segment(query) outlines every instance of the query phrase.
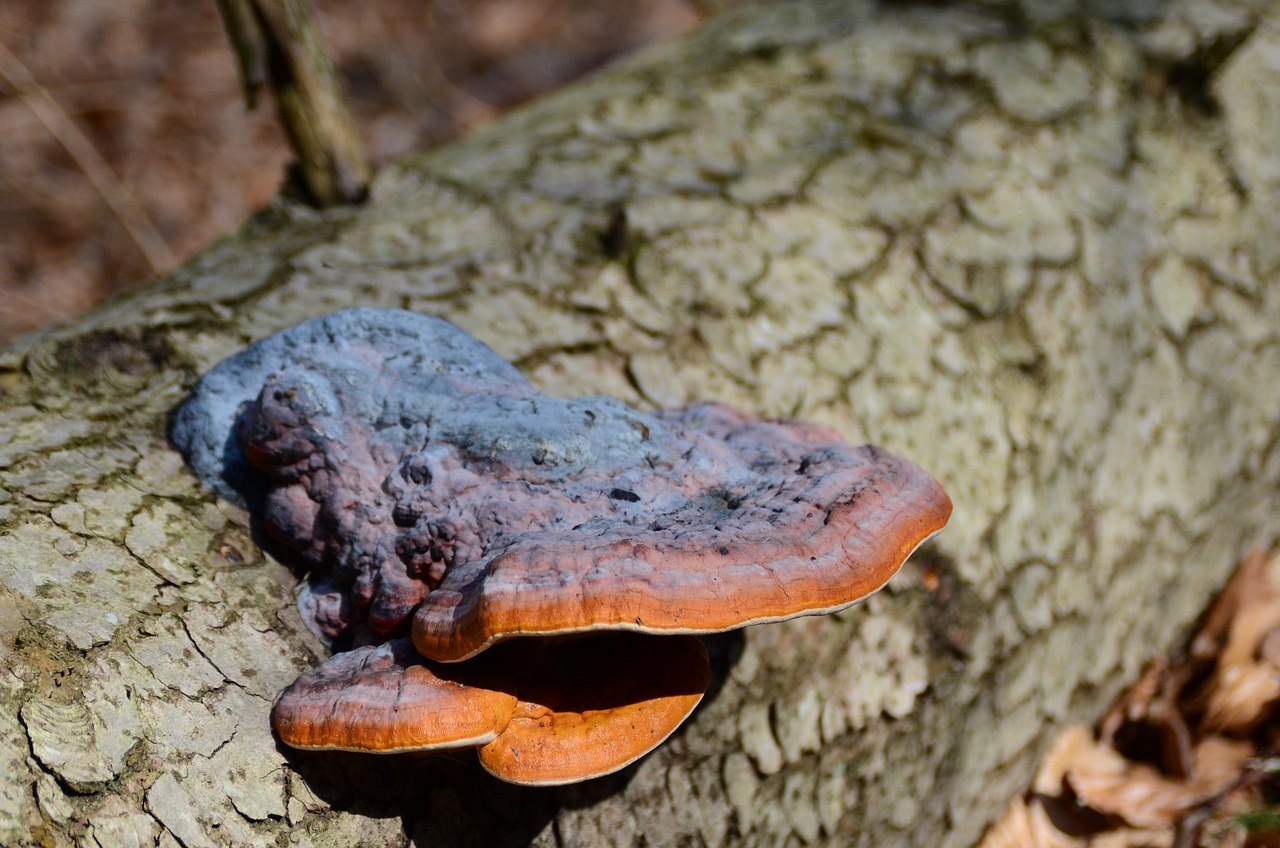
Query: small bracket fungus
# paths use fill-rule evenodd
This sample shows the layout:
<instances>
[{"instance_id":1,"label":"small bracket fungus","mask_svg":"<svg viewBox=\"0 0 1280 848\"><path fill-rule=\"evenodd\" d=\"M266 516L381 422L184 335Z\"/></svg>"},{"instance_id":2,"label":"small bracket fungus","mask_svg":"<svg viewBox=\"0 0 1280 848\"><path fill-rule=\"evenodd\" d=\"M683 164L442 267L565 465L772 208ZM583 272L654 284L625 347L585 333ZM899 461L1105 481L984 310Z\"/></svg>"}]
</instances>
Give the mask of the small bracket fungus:
<instances>
[{"instance_id":1,"label":"small bracket fungus","mask_svg":"<svg viewBox=\"0 0 1280 848\"><path fill-rule=\"evenodd\" d=\"M632 634L616 633L550 645L547 640L529 640L496 649L473 661L454 664L435 663L418 655L407 638L340 653L321 667L307 672L277 697L272 720L282 741L295 748L393 753L479 746L480 763L498 778L526 785L558 785L619 769L651 750L673 732L698 704L710 681L710 665L700 641L688 636L655 640Z\"/></svg>"},{"instance_id":2,"label":"small bracket fungus","mask_svg":"<svg viewBox=\"0 0 1280 848\"><path fill-rule=\"evenodd\" d=\"M871 446L851 447L826 427L792 421L766 421L710 403L646 414L607 397L546 397L486 346L444 321L398 310L353 309L303 323L251 346L206 373L176 417L172 435L193 469L218 492L258 508L264 531L310 572L298 603L309 626L330 643L361 646L306 674L279 696L272 718L282 740L291 746L388 752L478 745L483 766L507 781L530 784L568 783L620 769L660 743L693 709L710 681L706 657L694 635L842 609L880 589L917 546L944 527L952 505L938 484L915 465Z\"/></svg>"}]
</instances>

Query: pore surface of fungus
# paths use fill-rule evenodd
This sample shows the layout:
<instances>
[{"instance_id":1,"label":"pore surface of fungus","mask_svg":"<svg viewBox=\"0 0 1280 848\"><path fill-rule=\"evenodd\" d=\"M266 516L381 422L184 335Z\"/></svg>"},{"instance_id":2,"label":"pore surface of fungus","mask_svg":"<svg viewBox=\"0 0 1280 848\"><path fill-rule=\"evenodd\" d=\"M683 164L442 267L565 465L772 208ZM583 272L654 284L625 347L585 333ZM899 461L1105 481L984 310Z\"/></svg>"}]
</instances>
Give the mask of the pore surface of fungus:
<instances>
[{"instance_id":1,"label":"pore surface of fungus","mask_svg":"<svg viewBox=\"0 0 1280 848\"><path fill-rule=\"evenodd\" d=\"M355 309L315 319L263 340L206 373L176 417L172 435L194 470L214 488L259 510L263 531L310 573L299 605L310 628L333 644L370 645L411 634L416 653L432 661L458 663L512 637L556 637L605 629L666 635L653 650L689 653L674 634L705 633L846 607L882 587L920 543L943 528L952 507L939 485L912 463L870 446L851 447L825 426L761 419L712 403L646 414L609 397L556 398L542 394L490 349L445 321L398 310ZM612 771L639 755L626 744L600 741L627 721L656 745L690 709L691 670L681 678L682 698L653 701L651 686L630 689L622 678L600 691L633 693L640 709L621 722L619 707L560 711L546 694L502 707L521 683L496 684L489 664L480 679L424 662L398 641L335 659L296 683L277 704L276 727L290 745L383 750L483 743L481 760L494 773L519 782L552 783L569 779L529 763L562 759L553 743L603 750ZM458 702L468 717L440 743L434 727L413 729L447 689L477 689ZM559 642L582 668L591 668L591 649ZM397 701L378 699L395 684ZM565 681L557 689L567 698L575 685Z\"/></svg>"}]
</instances>

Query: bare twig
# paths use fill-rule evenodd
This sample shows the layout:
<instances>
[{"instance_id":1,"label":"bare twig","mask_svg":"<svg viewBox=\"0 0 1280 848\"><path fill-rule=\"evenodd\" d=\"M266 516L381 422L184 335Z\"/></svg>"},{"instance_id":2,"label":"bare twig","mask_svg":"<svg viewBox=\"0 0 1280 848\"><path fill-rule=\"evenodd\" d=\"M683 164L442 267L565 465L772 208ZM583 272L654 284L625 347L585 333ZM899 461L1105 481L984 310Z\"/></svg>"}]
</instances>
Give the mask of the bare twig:
<instances>
[{"instance_id":1,"label":"bare twig","mask_svg":"<svg viewBox=\"0 0 1280 848\"><path fill-rule=\"evenodd\" d=\"M59 143L94 187L143 255L154 273L159 273L177 267L178 258L156 228L146 211L124 184L120 181L93 143L48 91L39 84L25 64L2 44L0 44L0 76L45 128Z\"/></svg>"},{"instance_id":2,"label":"bare twig","mask_svg":"<svg viewBox=\"0 0 1280 848\"><path fill-rule=\"evenodd\" d=\"M356 126L340 89L337 78L305 0L220 0L219 7L240 62L247 102L252 109L261 86L268 83L274 91L280 119L298 160L298 174L311 200L321 206L358 202L365 197L371 171Z\"/></svg>"},{"instance_id":3,"label":"bare twig","mask_svg":"<svg viewBox=\"0 0 1280 848\"><path fill-rule=\"evenodd\" d=\"M251 0L218 0L223 20L239 62L243 89L247 107L251 110L255 108L260 90L269 83L268 64L268 47L261 29Z\"/></svg>"}]
</instances>

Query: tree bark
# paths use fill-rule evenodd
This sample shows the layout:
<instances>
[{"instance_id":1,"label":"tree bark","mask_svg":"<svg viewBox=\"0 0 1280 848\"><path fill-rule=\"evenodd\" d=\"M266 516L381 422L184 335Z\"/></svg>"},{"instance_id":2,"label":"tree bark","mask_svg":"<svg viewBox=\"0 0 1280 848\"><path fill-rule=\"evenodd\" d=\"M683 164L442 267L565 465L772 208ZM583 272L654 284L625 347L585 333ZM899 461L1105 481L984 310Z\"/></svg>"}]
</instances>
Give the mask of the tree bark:
<instances>
[{"instance_id":1,"label":"tree bark","mask_svg":"<svg viewBox=\"0 0 1280 848\"><path fill-rule=\"evenodd\" d=\"M745 11L510 116L461 143L382 172L365 207L320 212L280 203L158 285L114 302L74 324L24 338L0 356L0 840L7 845L795 845L970 845L1024 781L1054 726L1093 717L1152 653L1174 646L1244 549L1273 540L1280 515L1280 13L1266 0L1069 4L824 3L816 0ZM444 316L486 341L552 393L609 393L642 405L715 398L772 415L800 415L911 457L942 480L957 504L951 527L878 596L856 610L713 639L717 687L685 730L636 767L585 786L531 792L494 783L464 755L407 762L278 752L266 723L271 696L324 653L303 629L292 600L296 577L253 545L243 513L200 490L166 441L166 417L203 369L266 333L350 304L399 306Z\"/></svg>"}]
</instances>

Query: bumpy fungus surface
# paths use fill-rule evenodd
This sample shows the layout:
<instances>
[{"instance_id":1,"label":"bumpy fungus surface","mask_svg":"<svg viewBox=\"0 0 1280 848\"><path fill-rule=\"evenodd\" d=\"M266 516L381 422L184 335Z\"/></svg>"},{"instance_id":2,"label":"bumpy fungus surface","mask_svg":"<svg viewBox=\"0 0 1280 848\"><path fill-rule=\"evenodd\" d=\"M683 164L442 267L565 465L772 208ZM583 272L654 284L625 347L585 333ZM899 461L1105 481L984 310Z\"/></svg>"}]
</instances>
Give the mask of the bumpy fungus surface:
<instances>
[{"instance_id":1,"label":"bumpy fungus surface","mask_svg":"<svg viewBox=\"0 0 1280 848\"><path fill-rule=\"evenodd\" d=\"M763 421L723 406L701 405L646 414L606 397L555 398L543 395L497 354L447 322L399 310L354 309L315 319L263 340L206 373L176 417L172 436L194 470L217 490L260 510L265 532L311 570L300 605L308 625L327 640L365 646L410 633L419 655L455 664L513 636L558 636L595 630L630 630L656 634L705 633L843 608L882 587L920 543L944 527L952 505L937 483L913 464L870 446L851 447L826 427L790 421ZM277 708L276 725L290 745L386 750L440 746L404 724L433 710L442 689L441 667L416 660L402 641L340 657L289 689ZM563 782L534 770L520 777L534 750L556 751L546 740L593 739L585 748L603 745L593 729L615 723L525 698L506 719L492 696L512 690L474 682L486 694L468 693L453 744L473 744L496 733L481 759L496 774L525 782ZM655 707L644 690L635 692L644 709L627 719L655 744L671 730L648 718L693 709L686 697ZM614 745L610 771L639 755ZM398 700L389 706L376 693L394 682ZM668 640L666 649L683 656L691 649Z\"/></svg>"},{"instance_id":2,"label":"bumpy fungus surface","mask_svg":"<svg viewBox=\"0 0 1280 848\"><path fill-rule=\"evenodd\" d=\"M803 423L760 421L722 406L704 405L647 415L603 396L562 399L544 396L490 349L446 322L402 311L357 309L315 319L260 342L210 371L177 416L173 437L196 471L226 494L264 496L263 517L270 536L312 566L311 591L305 610L315 630L331 640L355 630L360 640L396 634L416 608L413 639L424 656L459 661L508 636L625 628L658 632L707 632L847 606L881 587L917 545L943 527L951 506L938 484L911 463L870 446L850 447L828 428ZM262 472L266 489L254 492L250 465Z\"/></svg>"}]
</instances>

